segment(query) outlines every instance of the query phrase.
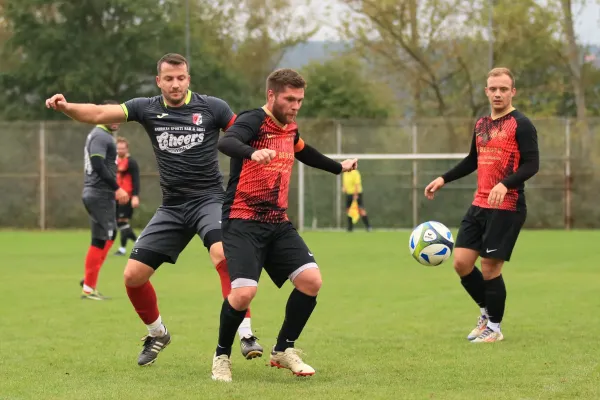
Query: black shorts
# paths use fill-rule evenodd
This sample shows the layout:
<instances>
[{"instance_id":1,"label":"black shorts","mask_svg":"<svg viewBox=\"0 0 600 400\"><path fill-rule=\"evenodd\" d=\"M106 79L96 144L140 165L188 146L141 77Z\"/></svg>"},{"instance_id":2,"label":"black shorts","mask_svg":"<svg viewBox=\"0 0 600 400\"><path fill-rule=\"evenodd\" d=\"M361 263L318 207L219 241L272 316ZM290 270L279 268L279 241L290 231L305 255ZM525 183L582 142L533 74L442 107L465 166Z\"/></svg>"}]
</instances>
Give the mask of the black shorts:
<instances>
[{"instance_id":1,"label":"black shorts","mask_svg":"<svg viewBox=\"0 0 600 400\"><path fill-rule=\"evenodd\" d=\"M115 232L116 227L115 204L115 198L96 196L84 196L82 200L89 216L92 238L102 240L110 240Z\"/></svg>"},{"instance_id":2,"label":"black shorts","mask_svg":"<svg viewBox=\"0 0 600 400\"><path fill-rule=\"evenodd\" d=\"M350 208L353 201L354 197L353 195L346 195L346 208ZM360 192L357 196L357 201L359 208L364 208L363 200L363 196Z\"/></svg>"},{"instance_id":3,"label":"black shorts","mask_svg":"<svg viewBox=\"0 0 600 400\"><path fill-rule=\"evenodd\" d=\"M314 256L296 230L290 222L274 223L265 223L251 220L233 219L223 220L222 229L223 245L229 273L232 284L232 287L257 286L263 267L277 287L282 287L287 279L293 280L300 272L310 268L318 268Z\"/></svg>"},{"instance_id":4,"label":"black shorts","mask_svg":"<svg viewBox=\"0 0 600 400\"><path fill-rule=\"evenodd\" d=\"M131 204L131 198L128 203L123 205L122 205L117 202L117 219L131 219L133 214L133 208Z\"/></svg>"},{"instance_id":5,"label":"black shorts","mask_svg":"<svg viewBox=\"0 0 600 400\"><path fill-rule=\"evenodd\" d=\"M195 235L199 236L208 250L213 243L221 241L220 231L221 227L222 203L220 198L212 198L194 199L182 204L169 206L161 205L139 236L132 252L131 258L146 263L140 258L138 249L144 249L164 256L167 262L175 264L179 255Z\"/></svg>"},{"instance_id":6,"label":"black shorts","mask_svg":"<svg viewBox=\"0 0 600 400\"><path fill-rule=\"evenodd\" d=\"M491 258L509 261L520 232L526 218L526 210L520 211L514 211L483 208L476 206L471 206L463 218L458 233L455 247L472 249L480 252L481 258Z\"/></svg>"}]
</instances>

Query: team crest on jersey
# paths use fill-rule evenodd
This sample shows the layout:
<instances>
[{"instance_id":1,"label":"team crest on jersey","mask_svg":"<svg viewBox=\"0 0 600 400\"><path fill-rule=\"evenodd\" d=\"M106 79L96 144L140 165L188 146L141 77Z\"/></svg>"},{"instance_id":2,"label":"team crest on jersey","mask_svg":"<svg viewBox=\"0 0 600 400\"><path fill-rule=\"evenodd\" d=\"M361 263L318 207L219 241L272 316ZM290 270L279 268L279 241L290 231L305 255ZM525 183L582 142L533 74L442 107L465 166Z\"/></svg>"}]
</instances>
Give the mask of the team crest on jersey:
<instances>
[{"instance_id":1,"label":"team crest on jersey","mask_svg":"<svg viewBox=\"0 0 600 400\"><path fill-rule=\"evenodd\" d=\"M194 113L192 116L192 121L194 125L201 125L202 123L202 114L200 113Z\"/></svg>"}]
</instances>

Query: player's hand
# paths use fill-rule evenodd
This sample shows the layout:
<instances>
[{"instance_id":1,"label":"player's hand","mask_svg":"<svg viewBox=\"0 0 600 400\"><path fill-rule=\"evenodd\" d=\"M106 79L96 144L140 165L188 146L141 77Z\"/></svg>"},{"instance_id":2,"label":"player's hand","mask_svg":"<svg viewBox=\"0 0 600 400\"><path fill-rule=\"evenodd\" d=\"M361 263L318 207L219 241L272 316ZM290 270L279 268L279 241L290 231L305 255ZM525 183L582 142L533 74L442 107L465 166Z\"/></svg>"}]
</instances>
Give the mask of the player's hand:
<instances>
[{"instance_id":1,"label":"player's hand","mask_svg":"<svg viewBox=\"0 0 600 400\"><path fill-rule=\"evenodd\" d=\"M434 199L435 192L442 188L445 184L445 182L443 178L442 177L438 177L426 186L424 193L426 197L430 200Z\"/></svg>"},{"instance_id":2,"label":"player's hand","mask_svg":"<svg viewBox=\"0 0 600 400\"><path fill-rule=\"evenodd\" d=\"M489 194L488 199L488 204L492 207L496 208L501 205L508 190L506 186L501 183L499 183L493 187Z\"/></svg>"},{"instance_id":3,"label":"player's hand","mask_svg":"<svg viewBox=\"0 0 600 400\"><path fill-rule=\"evenodd\" d=\"M127 204L129 200L129 196L127 192L124 189L120 188L118 189L117 189L115 193L115 197L118 203L122 205L123 205Z\"/></svg>"},{"instance_id":4,"label":"player's hand","mask_svg":"<svg viewBox=\"0 0 600 400\"><path fill-rule=\"evenodd\" d=\"M254 152L251 157L252 160L260 164L266 165L270 163L272 159L276 158L276 152L275 150L267 149L262 149Z\"/></svg>"},{"instance_id":5,"label":"player's hand","mask_svg":"<svg viewBox=\"0 0 600 400\"><path fill-rule=\"evenodd\" d=\"M139 197L137 196L132 196L131 201L132 208L137 208L139 205Z\"/></svg>"},{"instance_id":6,"label":"player's hand","mask_svg":"<svg viewBox=\"0 0 600 400\"><path fill-rule=\"evenodd\" d=\"M358 163L357 159L348 159L341 162L342 168L342 172L348 172L357 169L357 163Z\"/></svg>"},{"instance_id":7,"label":"player's hand","mask_svg":"<svg viewBox=\"0 0 600 400\"><path fill-rule=\"evenodd\" d=\"M62 94L56 94L51 97L47 99L45 103L47 108L50 108L59 111L65 111L68 103L67 102L65 98Z\"/></svg>"}]
</instances>

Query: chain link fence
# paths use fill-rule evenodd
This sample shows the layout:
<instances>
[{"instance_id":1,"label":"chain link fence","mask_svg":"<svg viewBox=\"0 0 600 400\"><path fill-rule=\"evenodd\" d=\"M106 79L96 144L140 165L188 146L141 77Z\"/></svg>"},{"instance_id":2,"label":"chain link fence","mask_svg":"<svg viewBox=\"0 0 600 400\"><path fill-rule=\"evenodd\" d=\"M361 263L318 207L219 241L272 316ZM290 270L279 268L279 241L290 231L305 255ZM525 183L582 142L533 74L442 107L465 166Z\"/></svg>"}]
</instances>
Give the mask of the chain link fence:
<instances>
[{"instance_id":1,"label":"chain link fence","mask_svg":"<svg viewBox=\"0 0 600 400\"><path fill-rule=\"evenodd\" d=\"M83 149L86 136L91 126L70 121L58 122L0 122L3 143L0 160L0 228L40 229L84 228L89 225L81 200L83 177ZM600 228L600 213L596 198L600 179L600 119L589 119L585 125L569 119L532 119L538 131L541 159L540 173L527 184L528 219L526 225L530 228ZM362 160L359 165L363 180L365 204L373 226L388 228L409 228L418 220L438 219L456 226L471 200L476 186L476 174L444 187L444 192L433 202L426 201L421 192L428 182L455 164L456 160L384 160ZM466 153L469 149L474 119L430 119L414 121L354 121L300 120L299 124L303 138L323 152L333 154L352 153L365 154ZM295 168L290 187L289 216L297 223L299 205L303 203L305 227L326 228L343 228L345 219L338 178L307 167L303 175L304 195L299 199L298 168ZM141 204L134 217L134 223L141 227L149 220L161 201L156 162L148 137L139 124L123 124L119 134L129 139L131 155L139 162L141 177ZM227 179L229 166L228 158L220 154L221 171Z\"/></svg>"}]
</instances>

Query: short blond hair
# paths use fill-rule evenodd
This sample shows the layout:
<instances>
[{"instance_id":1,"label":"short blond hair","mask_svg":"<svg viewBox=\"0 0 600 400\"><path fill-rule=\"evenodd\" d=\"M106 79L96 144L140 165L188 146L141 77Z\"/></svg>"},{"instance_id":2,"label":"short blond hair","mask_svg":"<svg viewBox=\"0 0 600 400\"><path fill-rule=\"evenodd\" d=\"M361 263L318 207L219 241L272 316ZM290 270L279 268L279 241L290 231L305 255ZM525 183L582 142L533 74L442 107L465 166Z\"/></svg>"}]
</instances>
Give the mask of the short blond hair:
<instances>
[{"instance_id":1,"label":"short blond hair","mask_svg":"<svg viewBox=\"0 0 600 400\"><path fill-rule=\"evenodd\" d=\"M118 138L117 136L116 142L119 143L124 143L128 146L127 147L129 146L129 142L128 141L125 137L119 136Z\"/></svg>"},{"instance_id":2,"label":"short blond hair","mask_svg":"<svg viewBox=\"0 0 600 400\"><path fill-rule=\"evenodd\" d=\"M513 74L510 70L510 69L503 67L497 67L489 71L487 76L488 78L492 77L496 77L504 75L506 75L511 79L513 89L515 86L515 79Z\"/></svg>"}]
</instances>

